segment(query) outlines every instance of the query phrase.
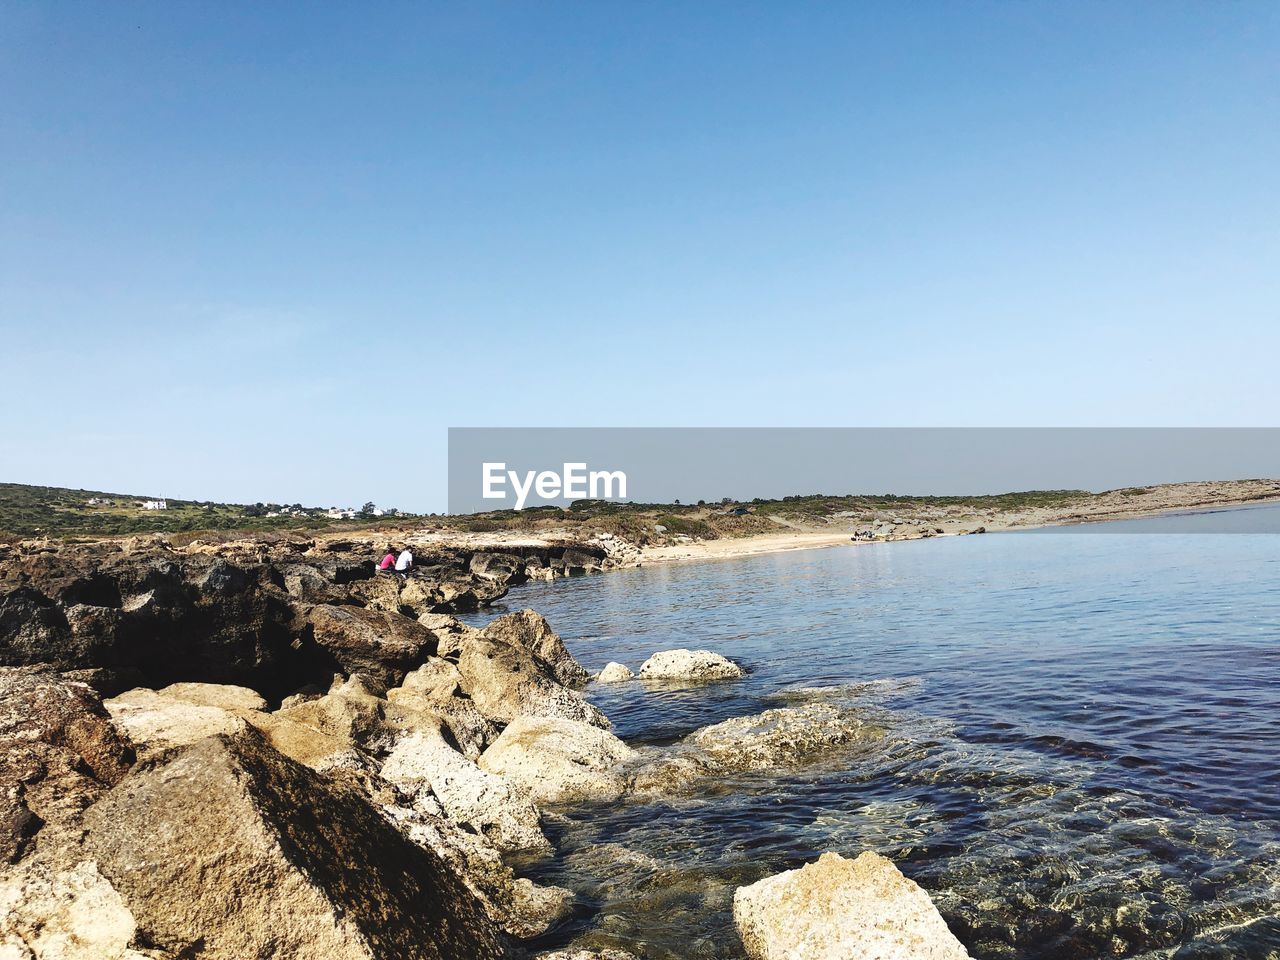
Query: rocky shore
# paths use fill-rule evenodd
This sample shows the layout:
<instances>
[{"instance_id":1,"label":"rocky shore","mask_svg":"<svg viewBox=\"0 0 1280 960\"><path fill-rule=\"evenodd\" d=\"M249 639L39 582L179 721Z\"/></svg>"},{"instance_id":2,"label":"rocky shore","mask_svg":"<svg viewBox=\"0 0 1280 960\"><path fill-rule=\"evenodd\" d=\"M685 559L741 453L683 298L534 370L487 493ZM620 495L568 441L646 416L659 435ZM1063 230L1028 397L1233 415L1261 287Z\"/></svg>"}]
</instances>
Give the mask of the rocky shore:
<instances>
[{"instance_id":1,"label":"rocky shore","mask_svg":"<svg viewBox=\"0 0 1280 960\"><path fill-rule=\"evenodd\" d=\"M544 618L530 609L508 614L477 630L454 615L489 603L523 580L598 571L635 561L620 543L535 544L499 550L419 547L419 568L408 578L373 573L374 544L353 541L257 540L173 548L159 539L79 544L28 541L6 549L0 565L0 959L85 960L92 958L519 958L575 909L572 891L533 883L512 865L557 855L546 828L557 806L692 791L708 776L799 765L880 733L849 708L827 704L787 706L705 727L669 747L634 748L613 735L609 719L582 695L590 682L628 683L637 698L666 683L733 683L743 668L711 651L656 651L637 673L614 663L598 681L588 676ZM746 954L754 959L966 956L923 892L885 860L866 854L850 862L836 856L740 890L734 909ZM541 960L625 960L633 954L585 947L540 954Z\"/></svg>"}]
</instances>

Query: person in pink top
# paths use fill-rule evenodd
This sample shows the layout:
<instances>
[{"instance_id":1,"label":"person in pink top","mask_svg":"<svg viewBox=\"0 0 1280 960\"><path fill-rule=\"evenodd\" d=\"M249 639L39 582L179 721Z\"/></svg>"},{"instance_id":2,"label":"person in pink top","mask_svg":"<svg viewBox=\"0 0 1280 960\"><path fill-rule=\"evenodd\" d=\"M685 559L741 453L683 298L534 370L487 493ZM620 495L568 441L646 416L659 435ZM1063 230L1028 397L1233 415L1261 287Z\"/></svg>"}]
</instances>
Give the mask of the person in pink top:
<instances>
[{"instance_id":1,"label":"person in pink top","mask_svg":"<svg viewBox=\"0 0 1280 960\"><path fill-rule=\"evenodd\" d=\"M377 565L378 572L393 572L397 556L393 547L389 547L387 553Z\"/></svg>"}]
</instances>

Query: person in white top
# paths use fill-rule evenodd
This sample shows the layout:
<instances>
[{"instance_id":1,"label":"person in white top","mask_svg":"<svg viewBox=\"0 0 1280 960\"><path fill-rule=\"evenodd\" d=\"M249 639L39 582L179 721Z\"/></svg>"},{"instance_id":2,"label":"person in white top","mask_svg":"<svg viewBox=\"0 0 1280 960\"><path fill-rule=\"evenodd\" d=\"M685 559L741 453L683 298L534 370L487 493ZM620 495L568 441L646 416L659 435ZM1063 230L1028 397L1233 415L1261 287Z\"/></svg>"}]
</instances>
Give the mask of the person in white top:
<instances>
[{"instance_id":1,"label":"person in white top","mask_svg":"<svg viewBox=\"0 0 1280 960\"><path fill-rule=\"evenodd\" d=\"M412 569L413 563L413 554L407 546L399 555L395 562L395 571L405 576Z\"/></svg>"}]
</instances>

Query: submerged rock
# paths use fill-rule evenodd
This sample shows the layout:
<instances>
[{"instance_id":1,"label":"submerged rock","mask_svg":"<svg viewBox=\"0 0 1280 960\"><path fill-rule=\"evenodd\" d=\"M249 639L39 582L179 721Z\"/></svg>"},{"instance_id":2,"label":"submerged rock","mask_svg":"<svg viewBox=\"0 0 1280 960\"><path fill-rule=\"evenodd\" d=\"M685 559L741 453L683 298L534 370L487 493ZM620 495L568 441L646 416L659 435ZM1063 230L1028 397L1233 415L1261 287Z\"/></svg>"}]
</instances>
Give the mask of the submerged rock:
<instances>
[{"instance_id":1,"label":"submerged rock","mask_svg":"<svg viewBox=\"0 0 1280 960\"><path fill-rule=\"evenodd\" d=\"M640 792L673 792L682 790L700 776L730 771L764 770L807 762L845 744L882 735L880 728L869 725L854 711L823 703L772 709L759 714L732 719L697 730L671 749L653 756L633 772L633 787Z\"/></svg>"},{"instance_id":2,"label":"submerged rock","mask_svg":"<svg viewBox=\"0 0 1280 960\"><path fill-rule=\"evenodd\" d=\"M324 779L269 747L255 732L209 738L171 754L168 762L132 773L86 813L85 850L118 893L150 943L179 954L195 952L212 960L273 956L310 960L396 956L416 960L495 960L506 955L502 938L481 904L437 855L410 842L350 787Z\"/></svg>"},{"instance_id":3,"label":"submerged rock","mask_svg":"<svg viewBox=\"0 0 1280 960\"><path fill-rule=\"evenodd\" d=\"M646 680L661 680L708 681L738 679L745 675L741 667L719 654L705 650L679 649L655 653L640 667L639 678Z\"/></svg>"},{"instance_id":4,"label":"submerged rock","mask_svg":"<svg viewBox=\"0 0 1280 960\"><path fill-rule=\"evenodd\" d=\"M610 662L594 677L597 683L613 683L624 682L634 678L635 674L623 664L615 662Z\"/></svg>"},{"instance_id":5,"label":"submerged rock","mask_svg":"<svg viewBox=\"0 0 1280 960\"><path fill-rule=\"evenodd\" d=\"M635 757L635 752L611 733L581 722L559 718L537 718L523 717L512 722L480 758L480 768L507 778L523 787L538 803L561 803L592 799L616 799L626 790L626 779L620 767Z\"/></svg>"},{"instance_id":6,"label":"submerged rock","mask_svg":"<svg viewBox=\"0 0 1280 960\"><path fill-rule=\"evenodd\" d=\"M753 960L852 960L869 957L878 960L969 960L969 956L921 888L906 877L885 857L866 851L852 861L833 853L825 853L814 863L770 877L735 891L733 914L746 951Z\"/></svg>"}]
</instances>

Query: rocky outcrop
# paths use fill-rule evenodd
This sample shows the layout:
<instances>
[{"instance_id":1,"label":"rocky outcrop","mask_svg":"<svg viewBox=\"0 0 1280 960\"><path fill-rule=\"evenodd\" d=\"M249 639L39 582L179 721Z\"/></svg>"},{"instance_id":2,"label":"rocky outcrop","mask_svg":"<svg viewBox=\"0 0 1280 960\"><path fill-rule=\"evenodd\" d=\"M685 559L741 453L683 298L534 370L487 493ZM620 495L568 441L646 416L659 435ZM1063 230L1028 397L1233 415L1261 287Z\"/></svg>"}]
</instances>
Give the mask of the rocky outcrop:
<instances>
[{"instance_id":1,"label":"rocky outcrop","mask_svg":"<svg viewBox=\"0 0 1280 960\"><path fill-rule=\"evenodd\" d=\"M422 664L428 656L437 652L436 635L414 620L397 613L350 606L319 605L307 610L303 616L304 626L300 632L328 655L342 673L360 672L389 686L397 685L408 672Z\"/></svg>"},{"instance_id":2,"label":"rocky outcrop","mask_svg":"<svg viewBox=\"0 0 1280 960\"><path fill-rule=\"evenodd\" d=\"M605 728L610 725L605 715L576 692L560 684L551 668L524 647L481 634L467 639L463 644L457 665L462 679L462 689L474 702L481 714L494 723L505 725L521 717L545 717L566 719Z\"/></svg>"},{"instance_id":3,"label":"rocky outcrop","mask_svg":"<svg viewBox=\"0 0 1280 960\"><path fill-rule=\"evenodd\" d=\"M623 664L615 662L610 662L595 677L596 682L606 684L624 682L634 678L635 674Z\"/></svg>"},{"instance_id":4,"label":"rocky outcrop","mask_svg":"<svg viewBox=\"0 0 1280 960\"><path fill-rule=\"evenodd\" d=\"M743 677L745 672L737 665L723 656L710 651L678 649L655 653L640 667L639 676L642 680L661 681L681 681L704 682L735 679Z\"/></svg>"},{"instance_id":5,"label":"rocky outcrop","mask_svg":"<svg viewBox=\"0 0 1280 960\"><path fill-rule=\"evenodd\" d=\"M881 960L968 960L969 956L921 888L901 874L890 860L869 851L851 861L831 852L822 855L818 861L738 889L734 895L733 915L748 955L753 960L853 960L860 957Z\"/></svg>"},{"instance_id":6,"label":"rocky outcrop","mask_svg":"<svg viewBox=\"0 0 1280 960\"><path fill-rule=\"evenodd\" d=\"M132 773L86 813L85 851L122 899L150 944L183 955L194 951L213 960L269 955L311 960L394 956L427 960L478 960L505 956L503 939L480 903L436 854L408 841L351 788L325 779L270 748L257 733L211 737L173 753L168 762Z\"/></svg>"},{"instance_id":7,"label":"rocky outcrop","mask_svg":"<svg viewBox=\"0 0 1280 960\"><path fill-rule=\"evenodd\" d=\"M578 721L546 717L521 717L510 724L498 739L480 758L481 769L497 774L521 786L539 803L563 803L581 800L610 800L621 796L628 784L621 766L635 758L635 752L609 732Z\"/></svg>"},{"instance_id":8,"label":"rocky outcrop","mask_svg":"<svg viewBox=\"0 0 1280 960\"><path fill-rule=\"evenodd\" d=\"M455 743L464 756L474 761L499 734L498 728L480 712L472 699L463 693L461 674L454 664L440 658L432 657L423 666L407 675L402 686L387 691L387 700L402 708L435 714L445 721Z\"/></svg>"},{"instance_id":9,"label":"rocky outcrop","mask_svg":"<svg viewBox=\"0 0 1280 960\"><path fill-rule=\"evenodd\" d=\"M19 859L41 829L56 829L72 823L103 791L124 777L135 757L130 744L118 734L97 696L84 685L70 682L40 668L0 668L0 859L11 862Z\"/></svg>"},{"instance_id":10,"label":"rocky outcrop","mask_svg":"<svg viewBox=\"0 0 1280 960\"><path fill-rule=\"evenodd\" d=\"M795 707L771 709L759 714L729 720L699 729L671 748L651 753L633 772L632 785L636 791L646 793L666 793L684 790L702 776L736 770L763 770L792 766L818 758L843 745L883 735L879 728L866 723L855 710L824 703L816 703Z\"/></svg>"},{"instance_id":11,"label":"rocky outcrop","mask_svg":"<svg viewBox=\"0 0 1280 960\"><path fill-rule=\"evenodd\" d=\"M492 621L482 632L483 636L526 650L549 671L551 675L558 683L572 687L585 685L589 678L588 673L571 655L561 639L551 628L546 619L535 611L527 608Z\"/></svg>"}]
</instances>

